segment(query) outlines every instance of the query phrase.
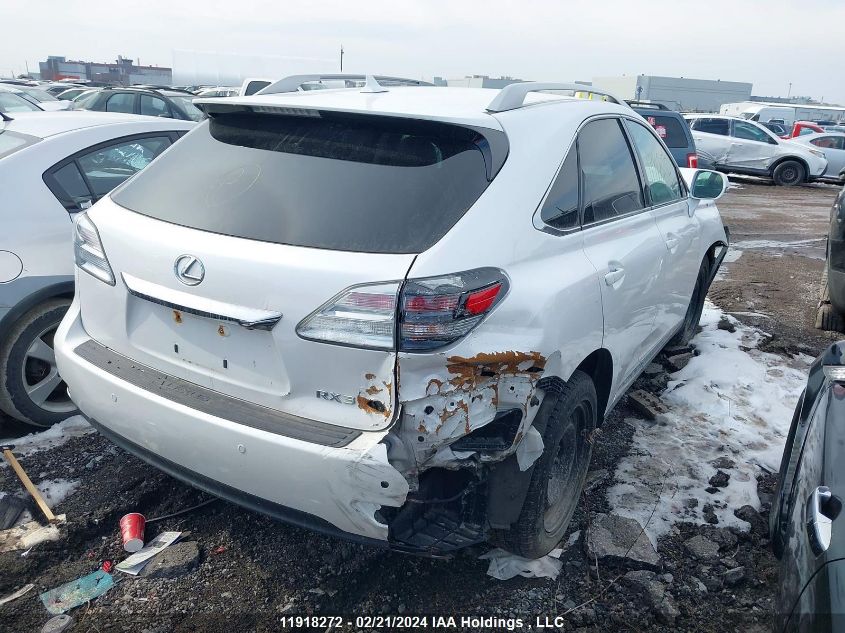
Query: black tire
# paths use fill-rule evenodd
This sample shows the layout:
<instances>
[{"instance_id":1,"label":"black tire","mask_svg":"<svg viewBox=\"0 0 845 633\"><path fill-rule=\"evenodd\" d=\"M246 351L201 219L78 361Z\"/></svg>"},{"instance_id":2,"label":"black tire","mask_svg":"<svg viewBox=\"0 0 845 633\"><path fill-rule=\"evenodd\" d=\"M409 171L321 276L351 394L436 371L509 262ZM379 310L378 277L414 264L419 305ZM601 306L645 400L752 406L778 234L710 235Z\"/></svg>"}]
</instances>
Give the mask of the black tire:
<instances>
[{"instance_id":1,"label":"black tire","mask_svg":"<svg viewBox=\"0 0 845 633\"><path fill-rule=\"evenodd\" d=\"M794 186L803 183L806 177L806 172L804 166L800 162L793 160L785 160L777 165L773 171L772 178L775 183L780 186Z\"/></svg>"},{"instance_id":2,"label":"black tire","mask_svg":"<svg viewBox=\"0 0 845 633\"><path fill-rule=\"evenodd\" d=\"M52 350L54 334L70 303L68 299L54 299L35 307L18 320L0 346L0 410L20 421L41 428L46 428L78 412L68 395L67 387L58 375Z\"/></svg>"},{"instance_id":3,"label":"black tire","mask_svg":"<svg viewBox=\"0 0 845 633\"><path fill-rule=\"evenodd\" d=\"M539 429L545 421L544 452L535 462L527 494L519 518L508 530L495 532L490 540L516 554L533 559L546 555L557 546L564 534L578 503L590 461L592 449L589 435L595 429L597 418L597 398L594 384L588 375L576 370L559 394L548 390L534 423Z\"/></svg>"},{"instance_id":4,"label":"black tire","mask_svg":"<svg viewBox=\"0 0 845 633\"><path fill-rule=\"evenodd\" d=\"M708 257L705 257L699 270L696 282L682 327L679 331L671 340L668 345L671 346L680 346L687 345L694 336L701 317L708 289L708 283L711 265Z\"/></svg>"}]
</instances>

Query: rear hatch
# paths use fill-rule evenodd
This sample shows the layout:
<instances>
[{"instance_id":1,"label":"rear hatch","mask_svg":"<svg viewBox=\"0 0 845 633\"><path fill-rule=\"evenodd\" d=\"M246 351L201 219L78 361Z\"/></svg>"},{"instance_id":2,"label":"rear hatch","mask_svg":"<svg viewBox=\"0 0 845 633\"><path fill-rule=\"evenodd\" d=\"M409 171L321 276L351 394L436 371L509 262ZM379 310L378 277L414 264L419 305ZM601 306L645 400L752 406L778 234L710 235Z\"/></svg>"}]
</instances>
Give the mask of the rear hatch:
<instances>
[{"instance_id":1,"label":"rear hatch","mask_svg":"<svg viewBox=\"0 0 845 633\"><path fill-rule=\"evenodd\" d=\"M314 111L249 112L242 109L215 114L89 212L116 278L114 288L81 273L82 321L92 338L138 362L230 396L301 417L363 430L384 429L393 420L396 403L395 298L416 254L440 239L484 191L490 180L490 146L477 130L438 122Z\"/></svg>"}]
</instances>

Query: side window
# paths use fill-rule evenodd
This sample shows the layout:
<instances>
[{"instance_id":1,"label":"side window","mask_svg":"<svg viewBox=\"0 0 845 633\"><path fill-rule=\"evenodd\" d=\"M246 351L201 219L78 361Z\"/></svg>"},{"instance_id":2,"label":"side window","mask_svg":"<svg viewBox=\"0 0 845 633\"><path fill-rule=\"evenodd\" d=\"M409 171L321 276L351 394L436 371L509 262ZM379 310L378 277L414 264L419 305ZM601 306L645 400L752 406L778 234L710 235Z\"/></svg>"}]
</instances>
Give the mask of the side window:
<instances>
[{"instance_id":1,"label":"side window","mask_svg":"<svg viewBox=\"0 0 845 633\"><path fill-rule=\"evenodd\" d=\"M140 114L144 115L162 117L171 117L170 109L165 101L160 98L148 95L140 95Z\"/></svg>"},{"instance_id":2,"label":"side window","mask_svg":"<svg viewBox=\"0 0 845 633\"><path fill-rule=\"evenodd\" d=\"M664 204L681 199L683 195L683 190L679 181L674 161L655 138L643 125L630 121L625 122L631 134L632 140L640 159L647 193L651 205L657 205Z\"/></svg>"},{"instance_id":3,"label":"side window","mask_svg":"<svg viewBox=\"0 0 845 633\"><path fill-rule=\"evenodd\" d=\"M733 121L733 136L741 139L774 144L774 140L765 132L751 123L740 121Z\"/></svg>"},{"instance_id":4,"label":"side window","mask_svg":"<svg viewBox=\"0 0 845 633\"><path fill-rule=\"evenodd\" d=\"M543 222L556 229L565 230L574 228L579 225L578 208L578 175L577 152L574 144L564 161L560 171L551 188L547 198L542 208L540 216Z\"/></svg>"},{"instance_id":5,"label":"side window","mask_svg":"<svg viewBox=\"0 0 845 633\"><path fill-rule=\"evenodd\" d=\"M692 129L700 132L728 136L729 134L730 124L728 119L710 118L698 118L692 120L691 127Z\"/></svg>"},{"instance_id":6,"label":"side window","mask_svg":"<svg viewBox=\"0 0 845 633\"><path fill-rule=\"evenodd\" d=\"M106 103L106 111L129 113L134 113L134 100L136 95L131 93L118 93L109 97Z\"/></svg>"},{"instance_id":7,"label":"side window","mask_svg":"<svg viewBox=\"0 0 845 633\"><path fill-rule=\"evenodd\" d=\"M86 209L93 204L94 198L83 178L75 162L71 162L56 170L45 174L44 181L67 211L73 213Z\"/></svg>"},{"instance_id":8,"label":"side window","mask_svg":"<svg viewBox=\"0 0 845 633\"><path fill-rule=\"evenodd\" d=\"M618 120L614 119L603 119L586 124L577 137L581 178L583 189L583 224L587 224L606 220L633 212L644 208L643 194L631 152Z\"/></svg>"},{"instance_id":9,"label":"side window","mask_svg":"<svg viewBox=\"0 0 845 633\"><path fill-rule=\"evenodd\" d=\"M169 136L159 136L121 142L107 147L101 148L79 157L77 161L91 187L96 199L108 194L112 189L142 169L170 145L171 141Z\"/></svg>"}]
</instances>

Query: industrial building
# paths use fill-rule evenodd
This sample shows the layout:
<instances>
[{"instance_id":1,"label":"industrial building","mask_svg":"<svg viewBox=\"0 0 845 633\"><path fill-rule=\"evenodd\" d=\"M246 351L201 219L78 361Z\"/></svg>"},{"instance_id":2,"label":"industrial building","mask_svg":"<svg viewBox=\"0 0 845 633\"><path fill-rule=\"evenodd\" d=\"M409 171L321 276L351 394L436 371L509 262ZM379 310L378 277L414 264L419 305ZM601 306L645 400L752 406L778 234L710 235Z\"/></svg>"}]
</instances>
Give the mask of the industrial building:
<instances>
[{"instance_id":1,"label":"industrial building","mask_svg":"<svg viewBox=\"0 0 845 633\"><path fill-rule=\"evenodd\" d=\"M718 112L721 104L746 101L751 98L752 83L715 80L709 80L642 75L616 77L594 77L592 82L594 86L607 90L622 98L661 103L673 109L681 111Z\"/></svg>"},{"instance_id":2,"label":"industrial building","mask_svg":"<svg viewBox=\"0 0 845 633\"><path fill-rule=\"evenodd\" d=\"M487 88L500 89L510 84L522 82L526 80L509 77L500 77L496 78L485 75L468 75L464 77L455 79L448 79L437 76L433 77L432 83L437 86L477 88Z\"/></svg>"},{"instance_id":3,"label":"industrial building","mask_svg":"<svg viewBox=\"0 0 845 633\"><path fill-rule=\"evenodd\" d=\"M122 85L126 86L134 84L172 85L172 69L167 67L136 65L131 58L119 56L114 63L103 63L68 60L63 56L48 56L47 60L39 63L40 79L57 81L63 79L84 80L111 85Z\"/></svg>"}]
</instances>

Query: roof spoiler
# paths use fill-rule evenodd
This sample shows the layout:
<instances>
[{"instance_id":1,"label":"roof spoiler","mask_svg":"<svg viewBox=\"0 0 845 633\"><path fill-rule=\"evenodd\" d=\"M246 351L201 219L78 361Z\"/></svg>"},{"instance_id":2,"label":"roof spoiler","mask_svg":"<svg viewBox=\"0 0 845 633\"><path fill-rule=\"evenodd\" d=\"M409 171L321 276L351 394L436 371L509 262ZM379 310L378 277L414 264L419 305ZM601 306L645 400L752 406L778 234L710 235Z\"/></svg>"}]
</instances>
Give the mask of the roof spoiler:
<instances>
[{"instance_id":1,"label":"roof spoiler","mask_svg":"<svg viewBox=\"0 0 845 633\"><path fill-rule=\"evenodd\" d=\"M376 92L379 87L383 88L389 86L434 86L431 83L407 78L377 75L338 73L340 74L314 74L292 75L275 82L254 94L261 95L295 92L305 83L335 80L341 80L353 82L363 82L368 92Z\"/></svg>"},{"instance_id":2,"label":"roof spoiler","mask_svg":"<svg viewBox=\"0 0 845 633\"><path fill-rule=\"evenodd\" d=\"M526 82L521 82L506 85L490 103L485 110L491 113L503 112L523 107L526 96L531 92L550 91L571 91L599 95L607 98L617 104L627 106L624 100L617 97L612 93L587 85L572 83Z\"/></svg>"}]
</instances>

